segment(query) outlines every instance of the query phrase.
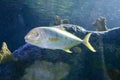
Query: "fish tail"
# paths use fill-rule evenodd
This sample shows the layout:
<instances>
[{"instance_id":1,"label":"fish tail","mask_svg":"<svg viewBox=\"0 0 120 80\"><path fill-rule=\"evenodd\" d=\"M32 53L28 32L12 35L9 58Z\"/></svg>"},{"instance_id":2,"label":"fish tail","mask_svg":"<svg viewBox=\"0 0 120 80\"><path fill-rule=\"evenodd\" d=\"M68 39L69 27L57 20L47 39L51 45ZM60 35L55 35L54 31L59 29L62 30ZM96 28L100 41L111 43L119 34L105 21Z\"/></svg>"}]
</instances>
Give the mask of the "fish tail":
<instances>
[{"instance_id":1,"label":"fish tail","mask_svg":"<svg viewBox=\"0 0 120 80\"><path fill-rule=\"evenodd\" d=\"M89 48L92 52L96 52L96 51L89 42L89 39L91 35L91 33L88 33L85 37L83 41L83 44Z\"/></svg>"}]
</instances>

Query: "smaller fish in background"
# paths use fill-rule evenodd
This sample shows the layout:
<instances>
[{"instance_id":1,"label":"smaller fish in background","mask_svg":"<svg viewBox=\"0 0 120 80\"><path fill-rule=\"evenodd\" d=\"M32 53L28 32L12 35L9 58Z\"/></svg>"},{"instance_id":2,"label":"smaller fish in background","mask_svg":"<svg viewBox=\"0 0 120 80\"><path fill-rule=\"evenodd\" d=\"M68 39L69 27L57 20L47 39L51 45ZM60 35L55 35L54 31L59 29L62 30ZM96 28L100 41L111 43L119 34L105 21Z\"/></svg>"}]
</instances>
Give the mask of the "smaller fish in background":
<instances>
[{"instance_id":1,"label":"smaller fish in background","mask_svg":"<svg viewBox=\"0 0 120 80\"><path fill-rule=\"evenodd\" d=\"M106 25L106 18L104 17L101 17L97 18L95 22L94 21L93 26L95 26L97 31L107 31L108 29Z\"/></svg>"},{"instance_id":2,"label":"smaller fish in background","mask_svg":"<svg viewBox=\"0 0 120 80\"><path fill-rule=\"evenodd\" d=\"M4 42L3 41L2 47L0 51L0 63L5 63L11 61L17 61L17 58L13 56L11 52L8 48L6 43Z\"/></svg>"},{"instance_id":3,"label":"smaller fish in background","mask_svg":"<svg viewBox=\"0 0 120 80\"><path fill-rule=\"evenodd\" d=\"M65 52L72 53L70 50L71 48L81 43L88 47L92 52L96 52L96 51L91 45L89 42L89 39L91 35L91 33L88 33L83 40L76 36L68 32L63 29L56 27L39 27L32 29L25 37L25 41L30 44L43 48L52 49L52 50L57 49L64 50Z\"/></svg>"}]
</instances>

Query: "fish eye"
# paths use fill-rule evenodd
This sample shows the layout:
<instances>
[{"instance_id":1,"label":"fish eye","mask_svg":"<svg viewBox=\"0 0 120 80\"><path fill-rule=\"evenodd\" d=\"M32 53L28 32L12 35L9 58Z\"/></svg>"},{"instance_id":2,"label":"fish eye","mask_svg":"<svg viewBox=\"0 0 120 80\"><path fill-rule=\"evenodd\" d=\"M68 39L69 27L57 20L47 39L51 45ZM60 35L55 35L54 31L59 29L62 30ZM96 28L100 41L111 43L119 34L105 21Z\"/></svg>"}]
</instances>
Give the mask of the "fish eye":
<instances>
[{"instance_id":1,"label":"fish eye","mask_svg":"<svg viewBox=\"0 0 120 80\"><path fill-rule=\"evenodd\" d=\"M37 32L32 31L28 33L27 38L30 39L35 39L39 37L39 33Z\"/></svg>"},{"instance_id":2,"label":"fish eye","mask_svg":"<svg viewBox=\"0 0 120 80\"><path fill-rule=\"evenodd\" d=\"M35 33L31 33L36 37L38 37L39 36L38 32L33 32Z\"/></svg>"}]
</instances>

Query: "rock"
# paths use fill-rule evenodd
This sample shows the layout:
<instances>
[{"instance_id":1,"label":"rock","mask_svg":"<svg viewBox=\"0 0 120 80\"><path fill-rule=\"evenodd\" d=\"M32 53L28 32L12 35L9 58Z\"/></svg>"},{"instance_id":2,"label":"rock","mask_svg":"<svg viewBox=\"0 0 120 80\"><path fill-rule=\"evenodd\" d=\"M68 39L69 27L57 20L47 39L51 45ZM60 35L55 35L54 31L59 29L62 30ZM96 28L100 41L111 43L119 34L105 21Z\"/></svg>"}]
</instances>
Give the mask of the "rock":
<instances>
[{"instance_id":1,"label":"rock","mask_svg":"<svg viewBox=\"0 0 120 80\"><path fill-rule=\"evenodd\" d=\"M8 49L6 42L3 42L2 47L0 53L0 64L3 63L5 63L11 61L17 61L17 58L13 56L12 52Z\"/></svg>"},{"instance_id":2,"label":"rock","mask_svg":"<svg viewBox=\"0 0 120 80\"><path fill-rule=\"evenodd\" d=\"M22 78L21 80L60 80L65 77L69 74L69 69L70 69L69 65L61 62L55 63L53 63L45 61L34 61L36 62L25 70L26 72L26 73Z\"/></svg>"},{"instance_id":3,"label":"rock","mask_svg":"<svg viewBox=\"0 0 120 80\"><path fill-rule=\"evenodd\" d=\"M18 58L18 61L16 62L10 62L5 64L1 64L0 67L0 80L21 80L21 78L25 76L26 69L31 68L31 65L33 65L35 61L40 61L40 62L44 60L45 61L50 62L50 64L56 64L61 62L66 64L70 66L70 71L68 75L65 77L61 79L64 80L103 80L107 80L111 79L118 80L120 79L120 64L119 66L120 60L120 46L119 48L120 42L120 36L119 38L120 33L120 29L119 27L117 28L110 29L107 31L100 32L94 31L89 31L79 26L70 24L63 24L58 26L58 27L62 27L64 28L71 33L83 39L86 34L90 32L92 33L92 34L89 41L94 48L95 48L97 52L95 53L91 52L87 47L81 44L75 47L80 47L81 50L80 53L78 53L73 50L75 50L74 48L70 49L74 52L70 54L60 50L52 50L39 48L29 44L26 44L21 47L13 52L14 56ZM111 76L111 74L113 74L116 76ZM7 77L4 77L5 76Z\"/></svg>"},{"instance_id":4,"label":"rock","mask_svg":"<svg viewBox=\"0 0 120 80\"><path fill-rule=\"evenodd\" d=\"M54 25L58 25L65 24L69 24L70 23L68 19L62 19L60 16L56 15L55 17L55 21Z\"/></svg>"},{"instance_id":5,"label":"rock","mask_svg":"<svg viewBox=\"0 0 120 80\"><path fill-rule=\"evenodd\" d=\"M97 18L95 22L94 21L93 26L95 26L97 31L107 31L108 30L106 24L106 19L104 17L101 17Z\"/></svg>"}]
</instances>

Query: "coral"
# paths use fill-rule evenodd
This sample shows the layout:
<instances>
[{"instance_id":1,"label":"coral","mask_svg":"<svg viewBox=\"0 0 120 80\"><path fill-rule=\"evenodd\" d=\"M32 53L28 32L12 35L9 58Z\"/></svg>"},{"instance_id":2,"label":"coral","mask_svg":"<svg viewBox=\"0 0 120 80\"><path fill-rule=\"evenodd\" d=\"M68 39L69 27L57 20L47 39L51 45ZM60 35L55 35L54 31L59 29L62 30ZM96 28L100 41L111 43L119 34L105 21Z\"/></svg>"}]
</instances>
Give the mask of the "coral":
<instances>
[{"instance_id":1,"label":"coral","mask_svg":"<svg viewBox=\"0 0 120 80\"><path fill-rule=\"evenodd\" d=\"M101 17L97 18L97 19L93 24L93 26L95 26L97 31L107 31L108 30L106 24L106 19L104 17Z\"/></svg>"},{"instance_id":2,"label":"coral","mask_svg":"<svg viewBox=\"0 0 120 80\"><path fill-rule=\"evenodd\" d=\"M4 42L3 41L2 47L0 53L0 63L3 63L11 61L17 61L17 58L13 56L13 55L9 49L8 48L6 43Z\"/></svg>"},{"instance_id":3,"label":"coral","mask_svg":"<svg viewBox=\"0 0 120 80\"><path fill-rule=\"evenodd\" d=\"M65 24L69 24L70 23L68 19L62 19L60 16L56 15L55 17L55 21L54 25L58 25Z\"/></svg>"},{"instance_id":4,"label":"coral","mask_svg":"<svg viewBox=\"0 0 120 80\"><path fill-rule=\"evenodd\" d=\"M70 69L69 65L61 62L55 63L44 61L37 61L39 60L35 61L35 63L26 69L26 73L22 78L21 80L60 80L66 76L68 75Z\"/></svg>"}]
</instances>

